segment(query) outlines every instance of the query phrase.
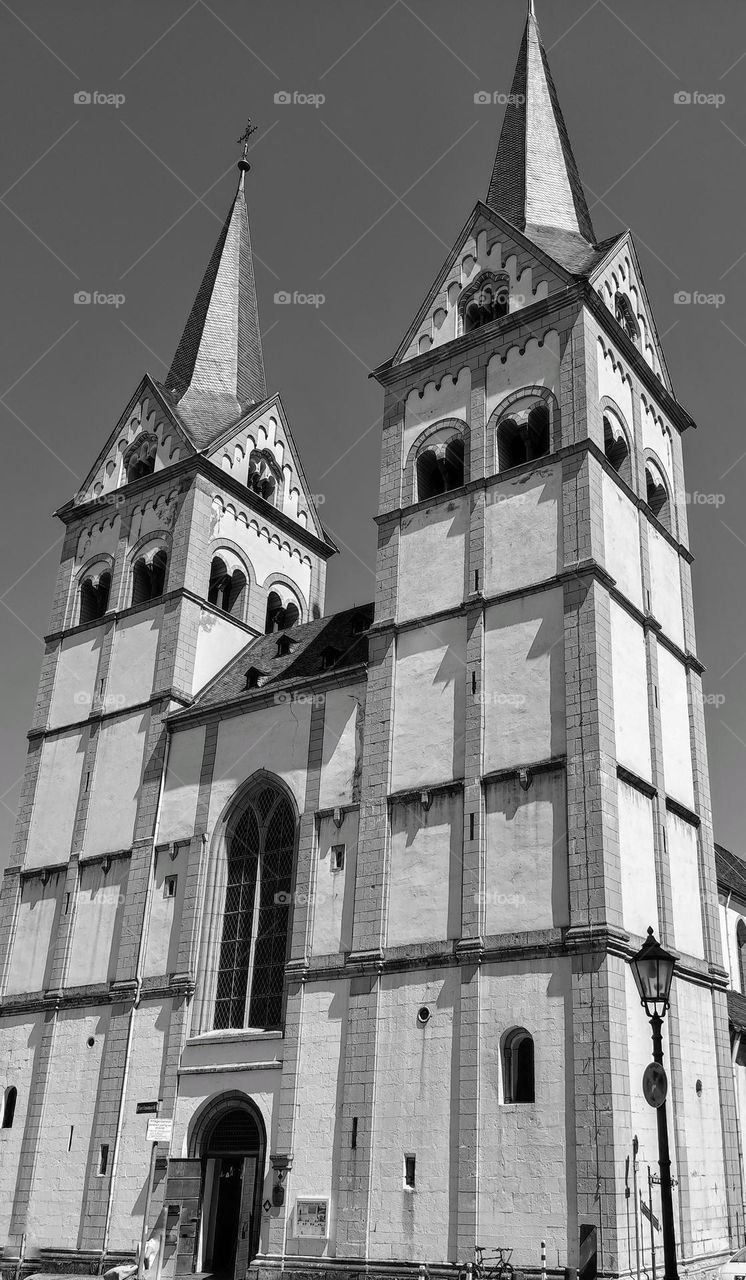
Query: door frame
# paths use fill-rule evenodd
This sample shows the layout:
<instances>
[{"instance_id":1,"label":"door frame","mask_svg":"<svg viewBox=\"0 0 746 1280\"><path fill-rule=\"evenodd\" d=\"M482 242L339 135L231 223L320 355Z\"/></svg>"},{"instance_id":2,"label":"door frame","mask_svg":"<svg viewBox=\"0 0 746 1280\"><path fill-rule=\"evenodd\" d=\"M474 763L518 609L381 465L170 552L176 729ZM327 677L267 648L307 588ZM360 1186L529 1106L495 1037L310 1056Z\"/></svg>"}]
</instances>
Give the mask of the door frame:
<instances>
[{"instance_id":1,"label":"door frame","mask_svg":"<svg viewBox=\"0 0 746 1280\"><path fill-rule=\"evenodd\" d=\"M214 1228L214 1217L218 1203L214 1193L216 1178L217 1161L223 1158L243 1158L241 1207L236 1254L236 1261L241 1257L248 1264L259 1252L262 1217L262 1204L267 1152L266 1129L263 1117L257 1105L248 1095L236 1090L230 1090L209 1099L194 1116L189 1128L188 1143L189 1155L202 1161L202 1173L198 1233L198 1245L194 1257L194 1270L203 1269L210 1230ZM217 1123L227 1114L240 1109L249 1114L255 1123L259 1139L257 1150L223 1152L210 1150L210 1137ZM241 1224L248 1222L245 1246L240 1236ZM253 1165L253 1187L249 1190L249 1168ZM208 1184L208 1165L212 1170Z\"/></svg>"}]
</instances>

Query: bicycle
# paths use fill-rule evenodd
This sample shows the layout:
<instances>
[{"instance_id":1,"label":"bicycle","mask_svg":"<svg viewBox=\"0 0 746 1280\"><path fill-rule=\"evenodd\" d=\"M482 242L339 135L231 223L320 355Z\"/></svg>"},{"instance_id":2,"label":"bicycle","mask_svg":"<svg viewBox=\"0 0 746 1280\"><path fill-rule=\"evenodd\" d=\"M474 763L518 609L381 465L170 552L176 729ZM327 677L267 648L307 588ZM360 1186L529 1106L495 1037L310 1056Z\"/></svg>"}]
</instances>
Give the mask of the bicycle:
<instances>
[{"instance_id":1,"label":"bicycle","mask_svg":"<svg viewBox=\"0 0 746 1280\"><path fill-rule=\"evenodd\" d=\"M515 1272L510 1260L514 1249L495 1245L495 1253L485 1257L485 1246L474 1245L474 1263L466 1264L460 1269L458 1280L514 1280Z\"/></svg>"}]
</instances>

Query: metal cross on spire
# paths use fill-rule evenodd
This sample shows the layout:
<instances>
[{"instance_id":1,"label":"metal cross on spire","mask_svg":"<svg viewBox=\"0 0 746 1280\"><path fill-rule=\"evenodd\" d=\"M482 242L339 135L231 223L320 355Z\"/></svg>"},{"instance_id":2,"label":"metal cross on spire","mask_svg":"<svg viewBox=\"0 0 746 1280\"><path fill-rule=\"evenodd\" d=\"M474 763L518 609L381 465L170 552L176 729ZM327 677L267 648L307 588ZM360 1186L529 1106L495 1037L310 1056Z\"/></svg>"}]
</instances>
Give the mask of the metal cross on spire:
<instances>
[{"instance_id":1,"label":"metal cross on spire","mask_svg":"<svg viewBox=\"0 0 746 1280\"><path fill-rule=\"evenodd\" d=\"M257 131L258 126L254 125L249 117L245 128L242 134L237 141L239 145L243 144L243 150L241 159L238 165L239 169L247 171L250 167L247 159L250 139L253 134Z\"/></svg>"}]
</instances>

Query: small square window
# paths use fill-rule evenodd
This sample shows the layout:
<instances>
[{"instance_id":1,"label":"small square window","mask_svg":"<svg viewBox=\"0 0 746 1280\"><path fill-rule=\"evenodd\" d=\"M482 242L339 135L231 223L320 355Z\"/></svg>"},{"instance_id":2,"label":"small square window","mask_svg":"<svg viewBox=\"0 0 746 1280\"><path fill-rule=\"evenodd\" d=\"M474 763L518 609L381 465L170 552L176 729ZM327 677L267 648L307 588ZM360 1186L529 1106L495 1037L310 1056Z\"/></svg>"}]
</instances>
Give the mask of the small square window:
<instances>
[{"instance_id":1,"label":"small square window","mask_svg":"<svg viewBox=\"0 0 746 1280\"><path fill-rule=\"evenodd\" d=\"M331 846L331 859L330 868L332 872L343 871L345 866L345 858L346 848L345 844L336 844Z\"/></svg>"},{"instance_id":2,"label":"small square window","mask_svg":"<svg viewBox=\"0 0 746 1280\"><path fill-rule=\"evenodd\" d=\"M176 897L177 883L178 878L175 874L171 876L165 877L164 884L164 897L168 899L172 899Z\"/></svg>"},{"instance_id":3,"label":"small square window","mask_svg":"<svg viewBox=\"0 0 746 1280\"><path fill-rule=\"evenodd\" d=\"M415 1189L416 1165L416 1159L415 1155L411 1154L404 1157L404 1182L405 1188L411 1189Z\"/></svg>"}]
</instances>

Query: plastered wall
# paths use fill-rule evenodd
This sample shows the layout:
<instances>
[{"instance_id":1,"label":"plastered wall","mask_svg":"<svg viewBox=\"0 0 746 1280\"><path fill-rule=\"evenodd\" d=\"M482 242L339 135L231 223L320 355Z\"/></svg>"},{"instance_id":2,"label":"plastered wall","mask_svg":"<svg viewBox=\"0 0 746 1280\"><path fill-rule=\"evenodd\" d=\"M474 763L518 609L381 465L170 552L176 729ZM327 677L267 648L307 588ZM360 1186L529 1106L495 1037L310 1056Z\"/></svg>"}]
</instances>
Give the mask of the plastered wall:
<instances>
[{"instance_id":1,"label":"plastered wall","mask_svg":"<svg viewBox=\"0 0 746 1280\"><path fill-rule=\"evenodd\" d=\"M485 928L487 935L556 927L569 923L569 896L567 875L566 805L564 772L557 771L536 774L526 792L516 776L485 785L486 847L485 885Z\"/></svg>"},{"instance_id":2,"label":"plastered wall","mask_svg":"<svg viewBox=\"0 0 746 1280\"><path fill-rule=\"evenodd\" d=\"M364 707L365 689L363 684L348 688L327 690L324 694L324 726L319 799L319 808L331 808L352 801L357 773L361 765L362 744L361 735L361 707Z\"/></svg>"},{"instance_id":3,"label":"plastered wall","mask_svg":"<svg viewBox=\"0 0 746 1280\"><path fill-rule=\"evenodd\" d=\"M658 643L659 689L665 784L667 793L693 810L694 800L687 678L685 668L677 658Z\"/></svg>"},{"instance_id":4,"label":"plastered wall","mask_svg":"<svg viewBox=\"0 0 746 1280\"><path fill-rule=\"evenodd\" d=\"M295 1110L295 1131L292 1172L289 1190L287 1250L290 1255L299 1253L326 1256L333 1241L336 1212L335 1197L340 1155L340 1110L344 1061L344 1038L346 1030L348 981L338 981L327 984L308 983L303 992L302 1029ZM298 1238L295 1233L295 1206L297 1198L330 1198L332 1241L320 1241Z\"/></svg>"},{"instance_id":5,"label":"plastered wall","mask_svg":"<svg viewBox=\"0 0 746 1280\"><path fill-rule=\"evenodd\" d=\"M5 1242L8 1238L15 1197L18 1165L29 1106L29 1088L34 1062L41 1040L44 1021L43 1015L22 1014L3 1018L0 1039L0 1092L13 1085L18 1091L13 1128L8 1129L0 1128L0 1240Z\"/></svg>"},{"instance_id":6,"label":"plastered wall","mask_svg":"<svg viewBox=\"0 0 746 1280\"><path fill-rule=\"evenodd\" d=\"M213 611L203 608L199 612L192 692L196 694L234 657L251 641L252 636L226 618L222 618Z\"/></svg>"},{"instance_id":7,"label":"plastered wall","mask_svg":"<svg viewBox=\"0 0 746 1280\"><path fill-rule=\"evenodd\" d=\"M463 839L463 801L460 792L441 792L433 795L430 810L424 810L419 798L391 805L391 830L387 941L390 946L458 938L461 932L461 874Z\"/></svg>"},{"instance_id":8,"label":"plastered wall","mask_svg":"<svg viewBox=\"0 0 746 1280\"><path fill-rule=\"evenodd\" d=\"M614 713L617 761L647 780L651 777L650 735L648 716L647 672L644 637L641 625L615 602L610 601L610 612Z\"/></svg>"},{"instance_id":9,"label":"plastered wall","mask_svg":"<svg viewBox=\"0 0 746 1280\"><path fill-rule=\"evenodd\" d=\"M547 579L555 575L561 567L561 468L555 464L509 478L485 491L485 594L497 595Z\"/></svg>"},{"instance_id":10,"label":"plastered wall","mask_svg":"<svg viewBox=\"0 0 746 1280\"><path fill-rule=\"evenodd\" d=\"M431 507L421 507L410 516L402 520L399 554L399 568L397 616L401 620L421 617L460 604L465 594L465 558L471 498L464 494L446 502L439 502Z\"/></svg>"},{"instance_id":11,"label":"plastered wall","mask_svg":"<svg viewBox=\"0 0 746 1280\"><path fill-rule=\"evenodd\" d=\"M150 717L149 710L106 721L100 728L84 842L85 853L89 856L130 847L132 840L143 766L143 758Z\"/></svg>"},{"instance_id":12,"label":"plastered wall","mask_svg":"<svg viewBox=\"0 0 746 1280\"><path fill-rule=\"evenodd\" d=\"M488 419L503 401L512 393L526 387L543 386L559 396L560 354L560 337L556 330L550 329L538 336L529 338L522 347L517 343L503 355L493 355L487 366L486 393L486 414Z\"/></svg>"},{"instance_id":13,"label":"plastered wall","mask_svg":"<svg viewBox=\"0 0 746 1280\"><path fill-rule=\"evenodd\" d=\"M114 635L111 660L106 690L108 708L113 710L148 701L153 689L156 656L162 619L162 607L156 607L119 620Z\"/></svg>"},{"instance_id":14,"label":"plastered wall","mask_svg":"<svg viewBox=\"0 0 746 1280\"><path fill-rule=\"evenodd\" d=\"M70 851L88 730L84 728L45 739L41 751L40 769L34 796L34 806L30 826L25 862L26 867L39 867L67 861Z\"/></svg>"},{"instance_id":15,"label":"plastered wall","mask_svg":"<svg viewBox=\"0 0 746 1280\"><path fill-rule=\"evenodd\" d=\"M485 612L483 687L485 729L484 770L488 772L548 758L565 750L563 603L561 588L550 590L491 606Z\"/></svg>"},{"instance_id":16,"label":"plastered wall","mask_svg":"<svg viewBox=\"0 0 746 1280\"><path fill-rule=\"evenodd\" d=\"M180 928L186 883L187 857L186 846L173 850L161 849L156 852L153 890L151 898L143 972L145 977L169 974L176 971ZM174 896L168 896L166 880L176 877L176 891Z\"/></svg>"},{"instance_id":17,"label":"plastered wall","mask_svg":"<svg viewBox=\"0 0 746 1280\"><path fill-rule=\"evenodd\" d=\"M45 989L49 975L50 945L55 934L61 908L63 876L61 872L53 872L45 886L40 876L34 876L26 879L22 882L17 924L13 944L5 993L8 995Z\"/></svg>"},{"instance_id":18,"label":"plastered wall","mask_svg":"<svg viewBox=\"0 0 746 1280\"><path fill-rule=\"evenodd\" d=\"M100 653L105 628L104 626L65 638L61 643L57 658L54 686L48 719L49 728L54 728L85 719L92 708Z\"/></svg>"},{"instance_id":19,"label":"plastered wall","mask_svg":"<svg viewBox=\"0 0 746 1280\"><path fill-rule=\"evenodd\" d=\"M343 816L341 824L337 827L332 816L321 817L318 821L317 852L313 893L311 953L316 956L351 950L358 847L358 828L359 818L357 810L348 810ZM344 845L344 867L339 871L333 866L332 846Z\"/></svg>"},{"instance_id":20,"label":"plastered wall","mask_svg":"<svg viewBox=\"0 0 746 1280\"><path fill-rule=\"evenodd\" d=\"M175 731L170 737L166 779L162 796L158 830L158 841L163 842L189 837L193 834L204 746L205 732L204 725L193 728Z\"/></svg>"},{"instance_id":21,"label":"plastered wall","mask_svg":"<svg viewBox=\"0 0 746 1280\"><path fill-rule=\"evenodd\" d=\"M466 629L464 617L457 617L406 631L398 637L395 680L392 779L392 787L394 791L464 776L464 742L463 738ZM423 735L423 725L427 725L427 734Z\"/></svg>"},{"instance_id":22,"label":"plastered wall","mask_svg":"<svg viewBox=\"0 0 746 1280\"><path fill-rule=\"evenodd\" d=\"M66 985L73 986L111 981L114 977L123 916L128 867L128 859L116 859L106 872L100 862L81 867Z\"/></svg>"},{"instance_id":23,"label":"plastered wall","mask_svg":"<svg viewBox=\"0 0 746 1280\"><path fill-rule=\"evenodd\" d=\"M568 1257L567 1229L574 1207L567 1188L575 1182L567 1134L574 1143L574 1118L568 1107L565 1078L567 1042L571 1030L569 961L559 959L498 965L486 963L482 966L480 1005L480 1128L478 1218L481 1239L512 1244L515 1248L514 1261L519 1265L540 1264L540 1241L546 1238L549 1260ZM505 1103L500 1058L502 1037L513 1027L525 1027L534 1038L536 1103Z\"/></svg>"},{"instance_id":24,"label":"plastered wall","mask_svg":"<svg viewBox=\"0 0 746 1280\"><path fill-rule=\"evenodd\" d=\"M455 1226L457 1150L451 1127L454 1021L459 990L457 970L434 970L426 977L392 973L381 978L374 1102L374 1141L369 1243L370 1257L375 1260L398 1258L410 1261L447 1257ZM416 1156L416 1191L404 1188L404 1158L408 1153ZM431 1018L424 1027L417 1023L417 1010L425 1004L431 1008Z\"/></svg>"},{"instance_id":25,"label":"plastered wall","mask_svg":"<svg viewBox=\"0 0 746 1280\"><path fill-rule=\"evenodd\" d=\"M699 842L697 828L670 811L667 815L667 838L670 860L674 934L676 947L687 953L703 958L704 952L699 866Z\"/></svg>"},{"instance_id":26,"label":"plastered wall","mask_svg":"<svg viewBox=\"0 0 746 1280\"><path fill-rule=\"evenodd\" d=\"M285 781L295 798L299 813L305 806L305 790L311 703L299 700L276 703L253 711L250 715L227 718L220 723L210 802L210 829L214 828L219 816L242 782L260 768L274 773Z\"/></svg>"},{"instance_id":27,"label":"plastered wall","mask_svg":"<svg viewBox=\"0 0 746 1280\"><path fill-rule=\"evenodd\" d=\"M45 1104L39 1152L31 1198L28 1221L28 1235L38 1247L53 1246L72 1249L78 1247L85 1181L89 1159L96 1158L90 1146L103 1047L109 1019L109 1007L60 1010L54 1035L53 1058Z\"/></svg>"},{"instance_id":28,"label":"plastered wall","mask_svg":"<svg viewBox=\"0 0 746 1280\"><path fill-rule=\"evenodd\" d=\"M643 607L641 573L639 518L637 510L629 498L609 476L600 467L604 521L604 545L605 567L614 578L620 591L639 608Z\"/></svg>"},{"instance_id":29,"label":"plastered wall","mask_svg":"<svg viewBox=\"0 0 746 1280\"><path fill-rule=\"evenodd\" d=\"M649 797L618 779L618 812L619 852L621 868L622 916L625 929L644 938L650 925L659 936L659 919L655 865L652 802Z\"/></svg>"}]
</instances>

